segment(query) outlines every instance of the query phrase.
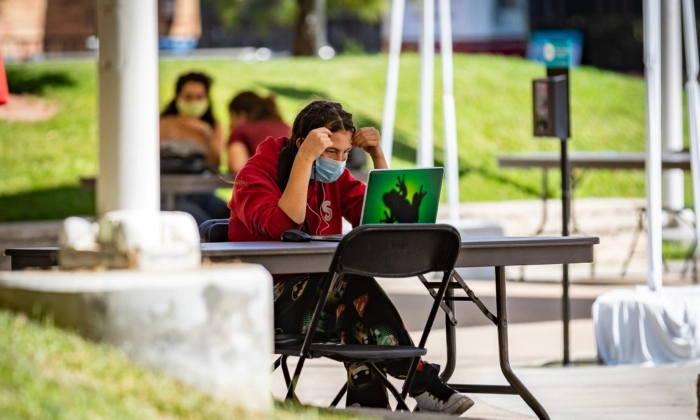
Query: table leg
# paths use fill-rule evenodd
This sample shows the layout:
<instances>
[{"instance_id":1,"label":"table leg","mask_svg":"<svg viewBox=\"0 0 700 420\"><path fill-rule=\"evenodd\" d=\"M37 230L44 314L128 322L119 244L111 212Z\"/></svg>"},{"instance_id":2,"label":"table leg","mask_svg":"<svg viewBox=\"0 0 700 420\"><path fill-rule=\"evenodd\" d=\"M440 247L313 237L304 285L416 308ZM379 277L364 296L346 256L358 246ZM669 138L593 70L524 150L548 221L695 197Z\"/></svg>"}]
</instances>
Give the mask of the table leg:
<instances>
[{"instance_id":1,"label":"table leg","mask_svg":"<svg viewBox=\"0 0 700 420\"><path fill-rule=\"evenodd\" d=\"M174 211L175 209L175 194L170 192L165 194L165 206L164 206L166 211Z\"/></svg>"},{"instance_id":2,"label":"table leg","mask_svg":"<svg viewBox=\"0 0 700 420\"><path fill-rule=\"evenodd\" d=\"M536 236L544 232L548 215L547 211L548 189L548 170L545 166L542 169L542 191L541 195L542 203L542 218L539 226L535 232L530 236ZM524 281L525 277L525 267L521 265L520 270L520 276L519 281Z\"/></svg>"},{"instance_id":3,"label":"table leg","mask_svg":"<svg viewBox=\"0 0 700 420\"><path fill-rule=\"evenodd\" d=\"M548 415L542 406L517 377L510 367L508 352L506 295L505 290L505 267L496 267L496 292L497 314L496 324L498 333L499 347L499 359L501 370L509 385L460 384L452 383L447 384L456 391L467 393L479 393L502 394L519 395L540 419L549 419ZM448 356L450 352L450 347L448 344Z\"/></svg>"},{"instance_id":4,"label":"table leg","mask_svg":"<svg viewBox=\"0 0 700 420\"><path fill-rule=\"evenodd\" d=\"M542 406L518 378L512 370L509 362L508 351L506 294L505 291L505 267L496 267L496 298L497 308L499 352L499 358L501 370L504 376L509 383L517 392L540 419L549 419L548 415Z\"/></svg>"},{"instance_id":5,"label":"table leg","mask_svg":"<svg viewBox=\"0 0 700 420\"><path fill-rule=\"evenodd\" d=\"M542 218L539 226L535 232L532 236L537 236L543 232L546 224L547 218L547 201L549 197L548 194L548 168L542 168L542 192L541 197L543 206L542 214Z\"/></svg>"}]
</instances>

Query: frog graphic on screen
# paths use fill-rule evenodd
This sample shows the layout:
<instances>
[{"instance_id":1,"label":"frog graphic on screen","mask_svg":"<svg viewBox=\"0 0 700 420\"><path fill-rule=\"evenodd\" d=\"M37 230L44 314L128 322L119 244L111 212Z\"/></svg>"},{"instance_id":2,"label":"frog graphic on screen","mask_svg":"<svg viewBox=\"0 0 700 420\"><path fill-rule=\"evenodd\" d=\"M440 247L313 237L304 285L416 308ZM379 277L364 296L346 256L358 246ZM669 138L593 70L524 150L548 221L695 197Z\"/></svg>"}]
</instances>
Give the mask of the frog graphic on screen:
<instances>
[{"instance_id":1,"label":"frog graphic on screen","mask_svg":"<svg viewBox=\"0 0 700 420\"><path fill-rule=\"evenodd\" d=\"M421 185L418 192L413 193L412 201L408 201L408 192L405 181L405 173L402 177L397 177L397 182L396 186L397 190L393 189L383 195L382 199L385 206L388 207L389 211L384 210L385 219L379 221L388 224L397 223L417 223L419 220L419 210L424 196L428 193L423 191L423 186Z\"/></svg>"}]
</instances>

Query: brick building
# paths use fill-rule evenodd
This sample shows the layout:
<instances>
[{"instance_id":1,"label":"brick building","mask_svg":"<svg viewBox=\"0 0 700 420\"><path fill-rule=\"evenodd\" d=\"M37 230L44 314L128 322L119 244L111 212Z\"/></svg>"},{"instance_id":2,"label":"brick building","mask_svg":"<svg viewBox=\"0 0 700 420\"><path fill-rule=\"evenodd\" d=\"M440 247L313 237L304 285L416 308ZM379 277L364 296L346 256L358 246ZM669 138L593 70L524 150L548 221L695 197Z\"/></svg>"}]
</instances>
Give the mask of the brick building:
<instances>
[{"instance_id":1,"label":"brick building","mask_svg":"<svg viewBox=\"0 0 700 420\"><path fill-rule=\"evenodd\" d=\"M96 45L91 41L96 33L95 10L95 0L0 0L0 45L5 59L20 61L40 56L45 52L65 52L86 51ZM162 40L195 42L201 35L200 0L158 0L159 16L158 29Z\"/></svg>"}]
</instances>

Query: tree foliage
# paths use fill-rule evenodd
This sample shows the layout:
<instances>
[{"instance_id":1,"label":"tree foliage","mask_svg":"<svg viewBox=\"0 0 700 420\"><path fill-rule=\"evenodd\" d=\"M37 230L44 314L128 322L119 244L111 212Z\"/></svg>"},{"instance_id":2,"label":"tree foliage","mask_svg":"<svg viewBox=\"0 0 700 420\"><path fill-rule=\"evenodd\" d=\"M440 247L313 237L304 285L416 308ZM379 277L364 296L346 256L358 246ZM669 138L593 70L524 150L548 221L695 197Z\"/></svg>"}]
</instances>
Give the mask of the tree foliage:
<instances>
[{"instance_id":1,"label":"tree foliage","mask_svg":"<svg viewBox=\"0 0 700 420\"><path fill-rule=\"evenodd\" d=\"M293 24L298 18L300 0L204 0L213 4L217 9L224 25L233 26L244 23L252 23L259 27L263 27L274 24L289 25ZM378 21L388 6L389 2L384 0L327 0L327 8L329 16L336 16L344 12L349 12L367 21Z\"/></svg>"}]
</instances>

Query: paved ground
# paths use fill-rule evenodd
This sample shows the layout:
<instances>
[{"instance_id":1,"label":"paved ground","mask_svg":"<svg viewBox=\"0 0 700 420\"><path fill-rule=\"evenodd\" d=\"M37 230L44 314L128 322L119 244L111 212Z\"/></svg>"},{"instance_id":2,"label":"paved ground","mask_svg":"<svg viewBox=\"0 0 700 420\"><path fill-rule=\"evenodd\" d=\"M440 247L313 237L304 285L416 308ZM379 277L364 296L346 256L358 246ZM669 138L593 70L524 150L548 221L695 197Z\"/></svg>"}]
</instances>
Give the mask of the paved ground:
<instances>
[{"instance_id":1,"label":"paved ground","mask_svg":"<svg viewBox=\"0 0 700 420\"><path fill-rule=\"evenodd\" d=\"M540 296L556 296L561 288L553 283L526 284L510 281L507 286L513 299L536 299L530 307L530 312L552 320L535 322L518 322L513 311L509 312L509 329L510 359L516 373L547 410L552 419L693 419L698 405L694 383L700 372L700 365L647 367L631 366L601 366L596 364L596 349L592 319L576 319L571 323L571 356L575 366L563 368L559 365L562 355L562 326L557 314L549 316L546 306L539 303ZM467 326L460 322L457 335L458 363L451 382L458 383L505 384L498 366L497 334L493 325ZM307 363L298 388L300 397L304 403L323 406L329 403L343 384L345 372L341 365L328 360L312 360ZM477 404L461 418L515 420L536 418L527 406L517 396L472 395ZM427 361L445 363L444 329L436 328L429 338ZM586 297L620 286L573 285L573 296ZM284 395L284 382L279 371L273 374L273 392L277 399ZM425 312L414 305L416 301L396 301L400 313ZM471 282L479 295L488 297L487 282ZM381 280L392 297L397 289L396 280ZM405 295L419 295L422 286L401 288ZM419 337L420 333L415 322L410 327L414 338ZM467 303L457 309L465 312L471 309ZM399 418L377 412L372 414L388 418Z\"/></svg>"}]
</instances>

